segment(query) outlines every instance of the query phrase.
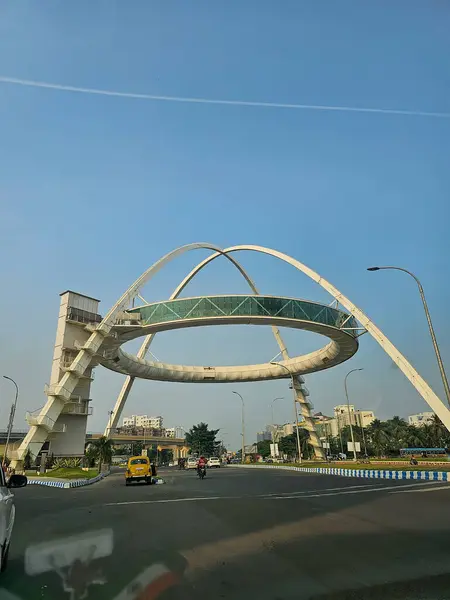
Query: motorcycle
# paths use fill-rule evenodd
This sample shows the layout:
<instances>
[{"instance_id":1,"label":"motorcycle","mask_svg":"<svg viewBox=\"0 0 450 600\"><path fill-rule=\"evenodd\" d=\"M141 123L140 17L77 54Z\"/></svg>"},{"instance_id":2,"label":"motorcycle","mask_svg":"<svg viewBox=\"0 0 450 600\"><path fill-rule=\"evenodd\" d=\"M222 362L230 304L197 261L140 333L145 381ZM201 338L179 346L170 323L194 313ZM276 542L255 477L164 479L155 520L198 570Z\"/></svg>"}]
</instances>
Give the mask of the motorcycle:
<instances>
[{"instance_id":1,"label":"motorcycle","mask_svg":"<svg viewBox=\"0 0 450 600\"><path fill-rule=\"evenodd\" d=\"M204 464L203 466L199 466L197 470L198 477L201 479L204 479L206 476L206 467Z\"/></svg>"}]
</instances>

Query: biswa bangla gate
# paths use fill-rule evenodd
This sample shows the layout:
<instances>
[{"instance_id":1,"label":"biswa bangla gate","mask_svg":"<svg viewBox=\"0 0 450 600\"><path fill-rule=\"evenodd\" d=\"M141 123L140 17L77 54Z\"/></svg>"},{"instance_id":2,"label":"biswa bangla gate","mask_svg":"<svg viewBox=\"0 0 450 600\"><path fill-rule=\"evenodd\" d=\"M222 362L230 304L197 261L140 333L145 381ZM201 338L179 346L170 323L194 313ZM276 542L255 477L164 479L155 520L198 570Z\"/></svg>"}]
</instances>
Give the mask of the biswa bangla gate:
<instances>
[{"instance_id":1,"label":"biswa bangla gate","mask_svg":"<svg viewBox=\"0 0 450 600\"><path fill-rule=\"evenodd\" d=\"M94 366L101 365L126 376L105 431L106 437L116 428L135 378L192 383L214 383L247 382L286 378L292 378L296 399L316 457L323 458L324 453L313 423L311 406L304 383L304 375L329 368L348 360L357 352L360 335L368 332L390 357L446 426L450 430L450 411L408 361L369 318L334 286L310 268L284 253L260 246L242 245L222 249L208 243L192 243L178 248L165 255L144 272L125 292L103 318L98 313L98 300L67 291L62 296L50 384L46 388L47 402L40 410L27 414L30 430L13 457L13 466L19 466L28 450L36 457L45 442L50 441L54 455L75 456L83 453L89 404L89 396ZM232 324L270 325L279 348L279 361L242 366L204 366L176 365L145 359L156 333L179 328ZM332 302L328 305L302 299L260 294L254 282L233 256L237 251L251 251L270 255L286 262L316 282L332 296ZM251 293L244 295L205 296L192 298L179 297L186 286L200 270L221 255L232 262L248 283ZM196 249L208 249L213 252L190 272L165 302L146 303L142 295L142 289L162 267L181 254ZM279 327L302 329L326 336L329 340L325 347L305 355L290 357L279 331ZM139 337L145 338L136 356L122 350L122 344Z\"/></svg>"}]
</instances>

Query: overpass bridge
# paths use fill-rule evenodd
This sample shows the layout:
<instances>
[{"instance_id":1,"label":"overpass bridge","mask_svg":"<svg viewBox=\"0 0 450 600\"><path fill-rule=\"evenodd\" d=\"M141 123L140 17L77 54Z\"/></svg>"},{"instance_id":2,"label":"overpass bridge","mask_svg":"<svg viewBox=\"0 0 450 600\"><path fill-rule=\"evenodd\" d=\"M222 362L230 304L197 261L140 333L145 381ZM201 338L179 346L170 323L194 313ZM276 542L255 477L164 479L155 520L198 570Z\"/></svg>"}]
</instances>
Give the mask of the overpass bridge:
<instances>
[{"instance_id":1,"label":"overpass bridge","mask_svg":"<svg viewBox=\"0 0 450 600\"><path fill-rule=\"evenodd\" d=\"M131 444L134 442L142 442L147 446L153 446L157 445L160 450L172 450L175 459L187 456L189 451L184 438L173 438L154 436L144 436L141 434L135 434L111 433L110 438L116 446ZM29 430L12 430L10 437L10 444L14 450L16 443L21 442L25 437ZM104 433L86 433L86 443L99 439ZM0 445L6 444L7 433L7 429L0 429Z\"/></svg>"},{"instance_id":2,"label":"overpass bridge","mask_svg":"<svg viewBox=\"0 0 450 600\"><path fill-rule=\"evenodd\" d=\"M10 436L10 443L21 441L23 440L28 432L28 430L12 430ZM0 444L5 444L7 439L7 429L0 429Z\"/></svg>"},{"instance_id":3,"label":"overpass bridge","mask_svg":"<svg viewBox=\"0 0 450 600\"><path fill-rule=\"evenodd\" d=\"M175 438L152 436L146 436L135 434L127 434L111 432L109 437L115 446L131 444L134 442L141 442L146 446L157 446L159 450L171 450L175 459L185 457L189 454L189 449L184 438ZM97 440L105 434L103 433L86 433L86 443Z\"/></svg>"}]
</instances>

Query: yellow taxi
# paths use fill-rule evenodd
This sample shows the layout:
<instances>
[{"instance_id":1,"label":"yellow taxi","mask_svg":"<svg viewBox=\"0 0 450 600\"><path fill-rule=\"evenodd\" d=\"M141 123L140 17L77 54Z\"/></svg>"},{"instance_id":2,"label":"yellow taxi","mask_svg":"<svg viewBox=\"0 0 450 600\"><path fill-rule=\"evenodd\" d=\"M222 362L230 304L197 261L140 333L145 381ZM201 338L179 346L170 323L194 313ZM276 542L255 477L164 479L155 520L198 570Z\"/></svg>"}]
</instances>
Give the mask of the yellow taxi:
<instances>
[{"instance_id":1,"label":"yellow taxi","mask_svg":"<svg viewBox=\"0 0 450 600\"><path fill-rule=\"evenodd\" d=\"M151 464L150 459L146 456L134 456L129 458L125 475L125 482L128 486L131 482L144 481L147 485L152 483L152 477L156 477L156 469L155 465Z\"/></svg>"}]
</instances>

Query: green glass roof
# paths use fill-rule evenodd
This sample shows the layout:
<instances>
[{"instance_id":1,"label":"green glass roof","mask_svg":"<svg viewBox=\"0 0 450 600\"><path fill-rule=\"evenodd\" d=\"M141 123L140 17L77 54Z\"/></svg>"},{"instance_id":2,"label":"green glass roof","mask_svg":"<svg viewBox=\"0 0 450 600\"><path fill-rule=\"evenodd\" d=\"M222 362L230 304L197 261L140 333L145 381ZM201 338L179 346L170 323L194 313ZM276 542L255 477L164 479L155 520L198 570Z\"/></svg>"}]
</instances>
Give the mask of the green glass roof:
<instances>
[{"instance_id":1,"label":"green glass roof","mask_svg":"<svg viewBox=\"0 0 450 600\"><path fill-rule=\"evenodd\" d=\"M184 298L150 304L132 309L126 312L135 313L139 311L143 325L150 325L163 322L210 317L233 316L267 316L315 322L339 328L356 337L358 333L354 328L358 327L357 321L347 313L335 308L306 300L268 296L258 296L228 295L226 296L207 296L191 298Z\"/></svg>"}]
</instances>

